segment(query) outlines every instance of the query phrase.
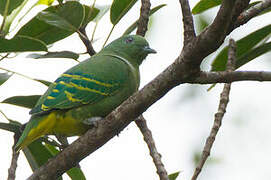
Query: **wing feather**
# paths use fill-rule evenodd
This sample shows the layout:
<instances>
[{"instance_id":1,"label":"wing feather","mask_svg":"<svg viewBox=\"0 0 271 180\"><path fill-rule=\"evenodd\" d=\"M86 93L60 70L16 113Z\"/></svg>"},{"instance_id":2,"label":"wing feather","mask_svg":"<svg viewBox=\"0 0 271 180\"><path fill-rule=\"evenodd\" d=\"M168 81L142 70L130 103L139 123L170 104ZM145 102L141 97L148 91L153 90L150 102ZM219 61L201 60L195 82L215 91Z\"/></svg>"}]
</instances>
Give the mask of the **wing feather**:
<instances>
[{"instance_id":1,"label":"wing feather","mask_svg":"<svg viewBox=\"0 0 271 180\"><path fill-rule=\"evenodd\" d=\"M117 92L121 89L124 83L127 78L129 72L127 65L120 60L116 61L111 58L111 62L95 62L95 59L88 62L83 62L62 74L49 88L45 94L41 97L37 104L30 112L30 114L40 113L49 111L55 109L67 109L80 106L86 104L90 104L95 103L107 97L112 95ZM120 67L119 71L115 71L114 67L117 65L119 69ZM84 69L87 64L90 68ZM97 66L102 69L97 69L96 65ZM99 66L100 63L103 66ZM113 72L108 72L110 70Z\"/></svg>"}]
</instances>

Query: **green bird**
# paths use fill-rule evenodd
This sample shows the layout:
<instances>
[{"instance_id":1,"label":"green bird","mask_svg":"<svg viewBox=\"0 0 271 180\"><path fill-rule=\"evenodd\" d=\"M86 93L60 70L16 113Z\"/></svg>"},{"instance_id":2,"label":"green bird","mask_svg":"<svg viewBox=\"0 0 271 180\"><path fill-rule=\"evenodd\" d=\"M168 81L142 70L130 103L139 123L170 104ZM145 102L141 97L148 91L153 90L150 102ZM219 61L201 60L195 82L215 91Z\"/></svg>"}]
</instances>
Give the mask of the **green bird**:
<instances>
[{"instance_id":1,"label":"green bird","mask_svg":"<svg viewBox=\"0 0 271 180\"><path fill-rule=\"evenodd\" d=\"M147 41L143 37L136 35L128 35L119 38L112 42L95 55L64 72L55 82L51 84L45 94L41 96L34 108L30 111L31 117L24 130L15 147L16 151L21 150L38 138L45 135L55 135L64 137L75 136L79 136L83 134L92 126L94 121L101 119L107 115L135 92L138 90L140 81L139 66L148 54L157 52L150 48Z\"/></svg>"}]
</instances>

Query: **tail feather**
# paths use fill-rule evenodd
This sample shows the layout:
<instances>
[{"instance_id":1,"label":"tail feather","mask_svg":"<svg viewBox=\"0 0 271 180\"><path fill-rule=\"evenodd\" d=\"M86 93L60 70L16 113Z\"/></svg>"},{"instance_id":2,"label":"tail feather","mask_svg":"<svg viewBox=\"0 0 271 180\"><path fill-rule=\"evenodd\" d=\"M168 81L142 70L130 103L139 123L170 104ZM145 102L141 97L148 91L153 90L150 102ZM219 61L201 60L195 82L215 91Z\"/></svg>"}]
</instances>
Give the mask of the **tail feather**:
<instances>
[{"instance_id":1,"label":"tail feather","mask_svg":"<svg viewBox=\"0 0 271 180\"><path fill-rule=\"evenodd\" d=\"M21 136L15 146L15 151L17 152L21 150L31 143L35 140L44 135L47 134L49 129L47 128L50 127L47 123L50 116L46 115L36 115L32 116L30 120L26 125Z\"/></svg>"}]
</instances>

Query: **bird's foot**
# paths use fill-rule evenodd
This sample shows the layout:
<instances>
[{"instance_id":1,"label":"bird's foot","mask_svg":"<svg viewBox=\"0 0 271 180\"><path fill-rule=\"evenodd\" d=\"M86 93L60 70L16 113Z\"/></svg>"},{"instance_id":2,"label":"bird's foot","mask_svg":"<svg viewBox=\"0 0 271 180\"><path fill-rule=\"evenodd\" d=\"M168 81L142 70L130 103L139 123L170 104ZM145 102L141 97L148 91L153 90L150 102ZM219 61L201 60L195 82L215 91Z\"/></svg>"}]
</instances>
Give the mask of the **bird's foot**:
<instances>
[{"instance_id":1,"label":"bird's foot","mask_svg":"<svg viewBox=\"0 0 271 180\"><path fill-rule=\"evenodd\" d=\"M43 142L44 142L48 144L59 148L60 149L62 149L63 148L61 144L53 139L47 135L44 136L40 138Z\"/></svg>"},{"instance_id":2,"label":"bird's foot","mask_svg":"<svg viewBox=\"0 0 271 180\"><path fill-rule=\"evenodd\" d=\"M62 150L69 146L69 144L67 138L67 137L59 135L55 135L58 141L60 142L61 146L61 150Z\"/></svg>"},{"instance_id":3,"label":"bird's foot","mask_svg":"<svg viewBox=\"0 0 271 180\"><path fill-rule=\"evenodd\" d=\"M92 117L90 118L89 118L83 121L84 124L93 126L97 128L98 126L98 121L99 121L104 118L100 117Z\"/></svg>"}]
</instances>

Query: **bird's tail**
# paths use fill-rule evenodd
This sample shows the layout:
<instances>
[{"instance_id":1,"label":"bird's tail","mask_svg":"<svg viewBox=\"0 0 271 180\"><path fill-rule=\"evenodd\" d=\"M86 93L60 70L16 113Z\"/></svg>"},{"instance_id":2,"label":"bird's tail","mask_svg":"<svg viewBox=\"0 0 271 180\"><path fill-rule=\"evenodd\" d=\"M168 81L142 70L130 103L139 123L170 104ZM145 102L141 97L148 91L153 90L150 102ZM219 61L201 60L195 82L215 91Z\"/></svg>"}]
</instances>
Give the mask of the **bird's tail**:
<instances>
[{"instance_id":1,"label":"bird's tail","mask_svg":"<svg viewBox=\"0 0 271 180\"><path fill-rule=\"evenodd\" d=\"M42 136L46 134L48 134L48 130L49 130L47 126L48 125L47 123L50 118L50 115L46 114L48 115L37 115L32 116L30 120L26 125L26 126L23 131L23 132L15 146L15 151L17 152L24 148L35 140Z\"/></svg>"}]
</instances>

